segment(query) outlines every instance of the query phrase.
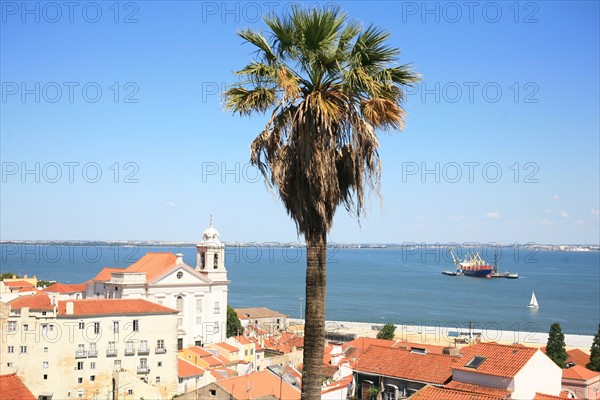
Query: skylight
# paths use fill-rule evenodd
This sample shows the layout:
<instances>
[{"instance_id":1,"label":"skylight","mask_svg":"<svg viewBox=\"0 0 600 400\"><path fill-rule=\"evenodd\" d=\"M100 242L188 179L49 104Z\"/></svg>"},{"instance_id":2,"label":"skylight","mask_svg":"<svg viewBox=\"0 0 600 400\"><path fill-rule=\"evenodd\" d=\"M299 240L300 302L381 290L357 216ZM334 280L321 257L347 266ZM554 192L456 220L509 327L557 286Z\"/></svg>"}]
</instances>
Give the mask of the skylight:
<instances>
[{"instance_id":1,"label":"skylight","mask_svg":"<svg viewBox=\"0 0 600 400\"><path fill-rule=\"evenodd\" d=\"M488 357L474 356L465 366L467 367L477 369L487 358Z\"/></svg>"}]
</instances>

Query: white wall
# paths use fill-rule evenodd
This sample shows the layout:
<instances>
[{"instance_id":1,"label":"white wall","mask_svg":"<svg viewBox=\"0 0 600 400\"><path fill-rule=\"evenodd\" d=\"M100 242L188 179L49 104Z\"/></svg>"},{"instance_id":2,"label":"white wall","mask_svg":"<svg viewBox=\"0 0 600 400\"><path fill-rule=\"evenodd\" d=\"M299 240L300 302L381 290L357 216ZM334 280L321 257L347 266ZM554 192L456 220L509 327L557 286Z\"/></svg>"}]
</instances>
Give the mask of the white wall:
<instances>
[{"instance_id":1,"label":"white wall","mask_svg":"<svg viewBox=\"0 0 600 400\"><path fill-rule=\"evenodd\" d=\"M560 394L561 388L562 370L549 358L539 350L538 350L515 377L514 391L512 397L516 399L532 399L536 392L557 396Z\"/></svg>"}]
</instances>

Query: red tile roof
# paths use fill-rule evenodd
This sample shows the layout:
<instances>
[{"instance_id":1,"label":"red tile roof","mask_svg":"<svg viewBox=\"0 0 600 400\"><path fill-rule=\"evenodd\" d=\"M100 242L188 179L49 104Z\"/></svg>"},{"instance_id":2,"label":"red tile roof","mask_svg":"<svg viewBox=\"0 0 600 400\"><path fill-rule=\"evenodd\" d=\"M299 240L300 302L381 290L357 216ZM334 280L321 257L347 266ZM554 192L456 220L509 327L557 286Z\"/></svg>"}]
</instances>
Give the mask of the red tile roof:
<instances>
[{"instance_id":1,"label":"red tile roof","mask_svg":"<svg viewBox=\"0 0 600 400\"><path fill-rule=\"evenodd\" d=\"M18 292L27 292L34 291L40 293L38 292L42 292L38 290L33 286L29 286L27 287L23 287L18 290Z\"/></svg>"},{"instance_id":2,"label":"red tile roof","mask_svg":"<svg viewBox=\"0 0 600 400\"><path fill-rule=\"evenodd\" d=\"M210 345L210 347L212 347L216 346L226 350L227 351L231 353L234 352L239 352L239 349L227 343L223 342L218 342L220 343L215 343Z\"/></svg>"},{"instance_id":3,"label":"red tile roof","mask_svg":"<svg viewBox=\"0 0 600 400\"><path fill-rule=\"evenodd\" d=\"M411 349L418 348L425 349L428 353L443 354L445 346L434 345L409 342L401 341L398 340L393 342L393 347Z\"/></svg>"},{"instance_id":4,"label":"red tile roof","mask_svg":"<svg viewBox=\"0 0 600 400\"><path fill-rule=\"evenodd\" d=\"M190 351L200 356L201 357L205 357L212 356L212 353L198 346L191 346L187 348Z\"/></svg>"},{"instance_id":5,"label":"red tile roof","mask_svg":"<svg viewBox=\"0 0 600 400\"><path fill-rule=\"evenodd\" d=\"M46 311L53 310L53 305L51 304L50 297L44 293L40 293L42 294L37 294L19 297L9 302L12 310L20 309L26 307L32 310L42 310Z\"/></svg>"},{"instance_id":6,"label":"red tile roof","mask_svg":"<svg viewBox=\"0 0 600 400\"><path fill-rule=\"evenodd\" d=\"M4 281L5 286L13 288L19 288L21 287L34 286L29 282L21 280L17 280L19 281Z\"/></svg>"},{"instance_id":7,"label":"red tile roof","mask_svg":"<svg viewBox=\"0 0 600 400\"><path fill-rule=\"evenodd\" d=\"M296 400L300 399L300 391L266 369L265 371L255 372L247 375L219 380L218 385L235 398L239 400L247 400L270 396L287 400Z\"/></svg>"},{"instance_id":8,"label":"red tile roof","mask_svg":"<svg viewBox=\"0 0 600 400\"><path fill-rule=\"evenodd\" d=\"M329 385L322 389L322 394L324 394L332 392L349 386L353 382L353 378L352 375L350 375L338 381L331 382L330 385Z\"/></svg>"},{"instance_id":9,"label":"red tile roof","mask_svg":"<svg viewBox=\"0 0 600 400\"><path fill-rule=\"evenodd\" d=\"M18 376L14 373L12 374L0 375L0 400L13 400L17 399L22 400L35 400L37 399L31 392L22 382Z\"/></svg>"},{"instance_id":10,"label":"red tile roof","mask_svg":"<svg viewBox=\"0 0 600 400\"><path fill-rule=\"evenodd\" d=\"M93 279L92 277L92 281L97 281L102 282L110 280L112 272L122 272L126 269L120 268L103 268Z\"/></svg>"},{"instance_id":11,"label":"red tile roof","mask_svg":"<svg viewBox=\"0 0 600 400\"><path fill-rule=\"evenodd\" d=\"M567 358L566 362L572 362L576 364L577 365L584 367L590 362L590 355L579 349L573 349L567 351Z\"/></svg>"},{"instance_id":12,"label":"red tile roof","mask_svg":"<svg viewBox=\"0 0 600 400\"><path fill-rule=\"evenodd\" d=\"M148 253L141 258L135 263L128 267L122 272L145 272L146 276L147 282L151 282L167 272L175 266L176 256L175 254L168 252L155 252L153 253Z\"/></svg>"},{"instance_id":13,"label":"red tile roof","mask_svg":"<svg viewBox=\"0 0 600 400\"><path fill-rule=\"evenodd\" d=\"M185 360L178 358L178 377L182 378L200 376L204 375L205 370Z\"/></svg>"},{"instance_id":14,"label":"red tile roof","mask_svg":"<svg viewBox=\"0 0 600 400\"><path fill-rule=\"evenodd\" d=\"M494 396L489 395L465 392L441 388L430 386L426 386L409 398L412 400L480 400L498 400L502 398Z\"/></svg>"},{"instance_id":15,"label":"red tile roof","mask_svg":"<svg viewBox=\"0 0 600 400\"><path fill-rule=\"evenodd\" d=\"M532 399L535 400L564 400L564 398L562 397L544 394L540 393L536 393L534 398Z\"/></svg>"},{"instance_id":16,"label":"red tile roof","mask_svg":"<svg viewBox=\"0 0 600 400\"><path fill-rule=\"evenodd\" d=\"M42 290L45 292L52 293L65 293L63 294L73 293L86 292L87 288L85 284L68 284L56 283L49 286Z\"/></svg>"},{"instance_id":17,"label":"red tile roof","mask_svg":"<svg viewBox=\"0 0 600 400\"><path fill-rule=\"evenodd\" d=\"M215 377L217 381L237 376L237 372L231 369L227 368L219 368L215 369L211 369L210 371L211 375Z\"/></svg>"},{"instance_id":18,"label":"red tile roof","mask_svg":"<svg viewBox=\"0 0 600 400\"><path fill-rule=\"evenodd\" d=\"M427 383L438 384L444 384L450 380L452 376L452 368L463 360L460 358L451 356L434 354L415 354L408 350L371 345L365 353L360 358L355 368L356 371L405 379Z\"/></svg>"},{"instance_id":19,"label":"red tile roof","mask_svg":"<svg viewBox=\"0 0 600 400\"><path fill-rule=\"evenodd\" d=\"M505 345L486 343L479 343L471 347L463 349L465 354L461 359L460 364L454 368L458 370L503 377L514 377L534 355L540 349L511 345ZM473 368L465 366L476 356L486 358L477 368Z\"/></svg>"},{"instance_id":20,"label":"red tile roof","mask_svg":"<svg viewBox=\"0 0 600 400\"><path fill-rule=\"evenodd\" d=\"M600 373L600 372L596 372L579 365L576 365L570 368L562 370L562 377L567 379L580 380L586 381L597 377Z\"/></svg>"},{"instance_id":21,"label":"red tile roof","mask_svg":"<svg viewBox=\"0 0 600 400\"><path fill-rule=\"evenodd\" d=\"M73 316L108 315L154 314L175 314L179 311L141 299L82 299L80 300L66 300L58 302L58 314L61 316L67 316L66 310L66 306L69 302L73 303Z\"/></svg>"},{"instance_id":22,"label":"red tile roof","mask_svg":"<svg viewBox=\"0 0 600 400\"><path fill-rule=\"evenodd\" d=\"M465 383L457 381L452 381L446 385L445 384L445 388L450 389L467 392L483 394L487 395L496 396L501 398L505 398L509 396L511 392L503 389L495 388L473 384Z\"/></svg>"}]
</instances>

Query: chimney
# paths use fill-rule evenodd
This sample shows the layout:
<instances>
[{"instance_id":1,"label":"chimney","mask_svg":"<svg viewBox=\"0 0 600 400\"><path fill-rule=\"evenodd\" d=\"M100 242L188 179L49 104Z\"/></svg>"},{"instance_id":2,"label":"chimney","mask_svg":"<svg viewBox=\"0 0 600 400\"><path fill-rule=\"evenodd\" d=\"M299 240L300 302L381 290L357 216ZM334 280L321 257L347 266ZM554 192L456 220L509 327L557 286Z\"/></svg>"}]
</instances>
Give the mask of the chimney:
<instances>
[{"instance_id":1,"label":"chimney","mask_svg":"<svg viewBox=\"0 0 600 400\"><path fill-rule=\"evenodd\" d=\"M182 265L183 263L183 254L181 253L177 253L176 256L177 257L176 260L176 265Z\"/></svg>"},{"instance_id":2,"label":"chimney","mask_svg":"<svg viewBox=\"0 0 600 400\"><path fill-rule=\"evenodd\" d=\"M74 313L74 305L72 301L67 301L66 304L66 315L73 315Z\"/></svg>"}]
</instances>

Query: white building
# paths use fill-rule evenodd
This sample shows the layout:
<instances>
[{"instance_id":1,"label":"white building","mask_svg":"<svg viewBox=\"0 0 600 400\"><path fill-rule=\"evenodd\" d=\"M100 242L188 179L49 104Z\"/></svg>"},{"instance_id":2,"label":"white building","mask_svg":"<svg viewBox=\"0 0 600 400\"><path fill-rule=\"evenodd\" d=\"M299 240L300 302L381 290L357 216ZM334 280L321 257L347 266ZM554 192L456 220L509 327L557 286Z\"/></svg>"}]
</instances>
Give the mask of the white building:
<instances>
[{"instance_id":1,"label":"white building","mask_svg":"<svg viewBox=\"0 0 600 400\"><path fill-rule=\"evenodd\" d=\"M87 297L106 298L140 298L175 309L179 311L177 322L178 349L193 345L201 346L212 343L225 341L226 335L227 296L228 288L227 272L225 266L225 248L220 240L218 231L213 227L211 220L210 227L203 232L202 241L197 244L197 254L195 268L184 263L182 254L164 253L148 253L135 263L124 269L105 268L88 284Z\"/></svg>"},{"instance_id":2,"label":"white building","mask_svg":"<svg viewBox=\"0 0 600 400\"><path fill-rule=\"evenodd\" d=\"M452 381L457 382L505 390L511 393L511 399L533 399L537 392L555 396L559 395L561 391L561 384L562 370L553 361L537 348L531 348L519 345L503 345L491 343L480 343L465 349L465 353L460 364L454 367L452 371ZM455 383L451 383L447 386L452 388Z\"/></svg>"},{"instance_id":3,"label":"white building","mask_svg":"<svg viewBox=\"0 0 600 400\"><path fill-rule=\"evenodd\" d=\"M2 355L0 374L16 373L39 400L60 399L109 399L170 398L177 393L177 346L175 325L178 311L141 299L105 299L61 300L43 293L27 296L23 296L10 302L8 312L3 314L1 321Z\"/></svg>"}]
</instances>

